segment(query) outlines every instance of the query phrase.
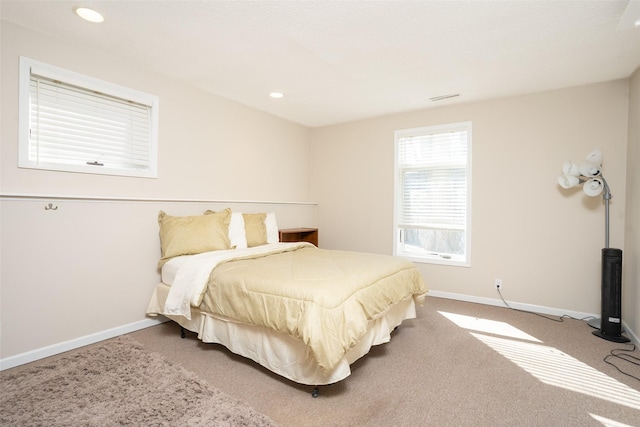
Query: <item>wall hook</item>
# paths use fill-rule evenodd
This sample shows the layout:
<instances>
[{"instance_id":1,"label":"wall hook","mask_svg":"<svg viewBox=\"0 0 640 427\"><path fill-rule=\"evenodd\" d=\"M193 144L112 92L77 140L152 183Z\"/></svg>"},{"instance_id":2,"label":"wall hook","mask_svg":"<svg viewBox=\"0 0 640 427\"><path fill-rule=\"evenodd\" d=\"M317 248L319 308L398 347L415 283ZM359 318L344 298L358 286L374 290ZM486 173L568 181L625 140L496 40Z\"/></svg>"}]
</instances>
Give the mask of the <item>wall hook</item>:
<instances>
[{"instance_id":1,"label":"wall hook","mask_svg":"<svg viewBox=\"0 0 640 427\"><path fill-rule=\"evenodd\" d=\"M49 205L45 206L45 210L57 210L58 208L58 207L53 205L53 203L49 203L47 204Z\"/></svg>"}]
</instances>

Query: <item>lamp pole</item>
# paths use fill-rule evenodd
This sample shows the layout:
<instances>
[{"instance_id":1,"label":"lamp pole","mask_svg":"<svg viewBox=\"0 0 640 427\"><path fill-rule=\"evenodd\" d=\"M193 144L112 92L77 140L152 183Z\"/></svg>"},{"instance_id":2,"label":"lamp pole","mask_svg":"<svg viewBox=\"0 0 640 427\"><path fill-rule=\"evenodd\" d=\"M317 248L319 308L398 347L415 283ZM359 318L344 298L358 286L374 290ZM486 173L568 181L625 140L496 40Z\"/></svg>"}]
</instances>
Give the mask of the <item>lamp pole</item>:
<instances>
[{"instance_id":1,"label":"lamp pole","mask_svg":"<svg viewBox=\"0 0 640 427\"><path fill-rule=\"evenodd\" d=\"M609 248L609 202L612 197L609 187L605 178L601 174L600 178L602 179L604 186L603 198L605 202L605 248Z\"/></svg>"},{"instance_id":2,"label":"lamp pole","mask_svg":"<svg viewBox=\"0 0 640 427\"><path fill-rule=\"evenodd\" d=\"M599 178L602 179L603 185L603 199L605 203L605 249L609 248L609 202L612 196L610 192L610 189L602 173ZM601 319L597 318L593 318L595 319L590 319L587 323L592 327L596 329L601 329Z\"/></svg>"}]
</instances>

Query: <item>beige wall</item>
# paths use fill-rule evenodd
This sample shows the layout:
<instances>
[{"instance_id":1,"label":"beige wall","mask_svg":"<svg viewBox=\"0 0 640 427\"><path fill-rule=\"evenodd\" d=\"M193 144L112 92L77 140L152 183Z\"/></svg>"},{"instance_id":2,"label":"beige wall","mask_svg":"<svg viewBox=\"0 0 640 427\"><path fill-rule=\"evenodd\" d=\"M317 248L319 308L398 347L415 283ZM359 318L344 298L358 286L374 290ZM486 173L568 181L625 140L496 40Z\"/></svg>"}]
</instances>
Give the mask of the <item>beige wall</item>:
<instances>
[{"instance_id":1,"label":"beige wall","mask_svg":"<svg viewBox=\"0 0 640 427\"><path fill-rule=\"evenodd\" d=\"M625 243L623 257L623 318L626 322L628 328L640 336L640 168L640 68L635 71L630 80L630 94L628 140L627 165L627 201L625 235Z\"/></svg>"},{"instance_id":2,"label":"beige wall","mask_svg":"<svg viewBox=\"0 0 640 427\"><path fill-rule=\"evenodd\" d=\"M52 40L3 21L2 26L2 112L3 116L1 174L3 192L17 192L55 194L88 194L100 196L182 198L210 198L240 200L252 199L284 201L308 201L309 184L308 173L308 128L272 116L219 97L212 96L156 74L146 72L139 67ZM158 95L160 99L159 152L159 179L130 179L119 177L65 173L53 173L17 168L17 115L19 56L23 56L128 87Z\"/></svg>"},{"instance_id":3,"label":"beige wall","mask_svg":"<svg viewBox=\"0 0 640 427\"><path fill-rule=\"evenodd\" d=\"M494 284L495 277L503 279L503 296L511 302L581 314L600 313L600 260L604 239L604 211L602 198L589 198L579 191L563 191L556 182L564 160L581 161L593 148L600 147L604 150L604 172L614 195L611 205L611 247L624 247L627 129L629 81L620 80L529 95L411 112L318 129L312 132L312 198L319 202L319 220L321 243L325 247L368 251L392 254L394 130L466 121L473 124L472 247L470 268L423 264L418 265L432 291L441 295L460 296L481 302L500 303Z\"/></svg>"},{"instance_id":4,"label":"beige wall","mask_svg":"<svg viewBox=\"0 0 640 427\"><path fill-rule=\"evenodd\" d=\"M0 359L6 360L26 354L30 357L46 355L48 346L65 349L60 343L71 342L70 346L105 337L145 324L145 311L153 286L160 280L156 265L160 253L156 218L160 208L171 214L199 214L208 208L219 209L229 206L246 212L275 211L280 225L285 227L314 226L316 205L309 203L309 132L307 128L194 89L127 63L61 43L3 21L1 31L1 165L0 236L1 257L0 284ZM159 179L130 178L21 169L17 168L18 78L20 55L160 96ZM77 196L94 198L157 199L153 200L77 200ZM205 200L210 202L173 202L169 199ZM58 207L56 211L43 209L49 202ZM44 195L44 199L15 196ZM232 200L243 203L215 202ZM65 195L73 199L53 198Z\"/></svg>"}]
</instances>

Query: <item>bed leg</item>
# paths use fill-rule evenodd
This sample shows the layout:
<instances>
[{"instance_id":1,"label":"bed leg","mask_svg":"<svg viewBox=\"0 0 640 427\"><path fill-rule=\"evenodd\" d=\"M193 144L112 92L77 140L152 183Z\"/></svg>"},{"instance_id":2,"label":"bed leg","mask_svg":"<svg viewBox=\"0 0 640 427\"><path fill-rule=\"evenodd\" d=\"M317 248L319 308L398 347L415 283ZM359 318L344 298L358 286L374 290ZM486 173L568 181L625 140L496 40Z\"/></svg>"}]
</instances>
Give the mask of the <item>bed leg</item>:
<instances>
[{"instance_id":1,"label":"bed leg","mask_svg":"<svg viewBox=\"0 0 640 427\"><path fill-rule=\"evenodd\" d=\"M313 389L311 394L313 398L317 398L319 395L319 387L317 386L316 385Z\"/></svg>"},{"instance_id":2,"label":"bed leg","mask_svg":"<svg viewBox=\"0 0 640 427\"><path fill-rule=\"evenodd\" d=\"M180 336L182 336L180 337L184 339L186 335L186 332L184 328L182 327L181 326Z\"/></svg>"}]
</instances>

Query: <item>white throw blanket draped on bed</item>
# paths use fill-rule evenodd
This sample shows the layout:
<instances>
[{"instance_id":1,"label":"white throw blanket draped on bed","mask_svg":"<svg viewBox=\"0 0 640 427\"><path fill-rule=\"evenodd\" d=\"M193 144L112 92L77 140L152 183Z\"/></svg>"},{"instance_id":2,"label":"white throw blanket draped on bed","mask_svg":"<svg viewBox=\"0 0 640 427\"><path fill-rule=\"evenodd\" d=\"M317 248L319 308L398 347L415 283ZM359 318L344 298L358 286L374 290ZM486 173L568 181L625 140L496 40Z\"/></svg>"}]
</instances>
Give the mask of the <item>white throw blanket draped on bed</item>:
<instances>
[{"instance_id":1,"label":"white throw blanket draped on bed","mask_svg":"<svg viewBox=\"0 0 640 427\"><path fill-rule=\"evenodd\" d=\"M281 252L285 250L294 250L300 247L314 245L304 242L296 242L292 243L277 243L258 246L250 248L225 250L216 251L187 256L179 268L170 289L162 314L183 316L190 320L191 316L190 306L196 307L200 305L212 270L220 263L239 258L250 256Z\"/></svg>"}]
</instances>

